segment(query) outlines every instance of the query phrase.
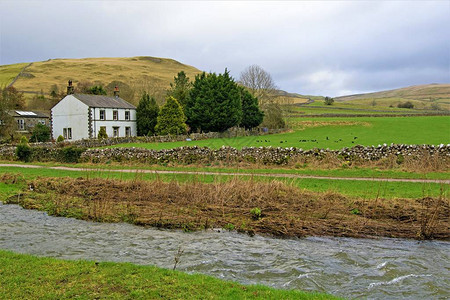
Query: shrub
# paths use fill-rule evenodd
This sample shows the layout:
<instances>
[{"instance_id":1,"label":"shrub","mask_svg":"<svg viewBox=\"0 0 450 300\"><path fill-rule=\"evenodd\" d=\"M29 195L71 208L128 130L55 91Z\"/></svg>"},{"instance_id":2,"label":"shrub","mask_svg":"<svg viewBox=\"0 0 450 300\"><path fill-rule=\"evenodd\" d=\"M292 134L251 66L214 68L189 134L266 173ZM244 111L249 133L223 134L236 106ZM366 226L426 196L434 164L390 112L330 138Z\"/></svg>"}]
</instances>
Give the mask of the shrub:
<instances>
[{"instance_id":1,"label":"shrub","mask_svg":"<svg viewBox=\"0 0 450 300\"><path fill-rule=\"evenodd\" d=\"M20 144L27 144L28 142L28 140L26 136L21 136L20 139Z\"/></svg>"},{"instance_id":2,"label":"shrub","mask_svg":"<svg viewBox=\"0 0 450 300\"><path fill-rule=\"evenodd\" d=\"M61 154L61 158L62 162L73 163L77 163L79 160L81 156L81 155L85 150L85 148L81 148L73 146L69 146L62 149Z\"/></svg>"},{"instance_id":3,"label":"shrub","mask_svg":"<svg viewBox=\"0 0 450 300\"><path fill-rule=\"evenodd\" d=\"M104 139L108 138L108 136L106 132L106 128L104 127L100 127L100 129L98 133L98 139Z\"/></svg>"},{"instance_id":4,"label":"shrub","mask_svg":"<svg viewBox=\"0 0 450 300\"><path fill-rule=\"evenodd\" d=\"M334 99L330 97L325 97L324 101L325 105L332 105L334 103Z\"/></svg>"},{"instance_id":5,"label":"shrub","mask_svg":"<svg viewBox=\"0 0 450 300\"><path fill-rule=\"evenodd\" d=\"M403 108L412 109L414 108L414 106L410 101L406 101L408 102L400 103L396 106L399 108Z\"/></svg>"},{"instance_id":6,"label":"shrub","mask_svg":"<svg viewBox=\"0 0 450 300\"><path fill-rule=\"evenodd\" d=\"M32 134L30 138L30 141L35 142L46 142L50 141L50 129L48 126L41 124L36 124L36 125L33 130Z\"/></svg>"},{"instance_id":7,"label":"shrub","mask_svg":"<svg viewBox=\"0 0 450 300\"><path fill-rule=\"evenodd\" d=\"M251 208L250 212L252 216L252 219L257 220L259 220L261 217L261 209L260 209L257 207L256 207L252 209Z\"/></svg>"},{"instance_id":8,"label":"shrub","mask_svg":"<svg viewBox=\"0 0 450 300\"><path fill-rule=\"evenodd\" d=\"M64 142L64 137L61 135L59 135L57 139L58 144L59 143Z\"/></svg>"},{"instance_id":9,"label":"shrub","mask_svg":"<svg viewBox=\"0 0 450 300\"><path fill-rule=\"evenodd\" d=\"M16 146L16 155L20 161L28 162L31 160L32 152L32 148L26 143L22 143Z\"/></svg>"}]
</instances>

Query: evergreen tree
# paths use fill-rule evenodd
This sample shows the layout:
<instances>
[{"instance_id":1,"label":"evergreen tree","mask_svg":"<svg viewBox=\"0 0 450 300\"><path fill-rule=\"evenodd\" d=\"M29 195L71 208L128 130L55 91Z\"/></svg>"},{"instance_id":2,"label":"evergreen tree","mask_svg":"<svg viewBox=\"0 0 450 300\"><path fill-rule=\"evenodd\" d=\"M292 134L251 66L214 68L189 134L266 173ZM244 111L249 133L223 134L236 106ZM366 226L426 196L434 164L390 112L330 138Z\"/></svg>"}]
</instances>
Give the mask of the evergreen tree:
<instances>
[{"instance_id":1,"label":"evergreen tree","mask_svg":"<svg viewBox=\"0 0 450 300\"><path fill-rule=\"evenodd\" d=\"M205 132L212 131L222 132L240 123L242 116L242 104L239 90L237 85L229 74L226 68L224 74L217 75L214 73L197 75L193 84L185 109L187 120L187 124L194 130L200 130Z\"/></svg>"},{"instance_id":2,"label":"evergreen tree","mask_svg":"<svg viewBox=\"0 0 450 300\"><path fill-rule=\"evenodd\" d=\"M141 98L136 110L137 134L139 136L147 135L151 135L155 133L155 127L157 119L159 112L159 108L157 104L155 99L148 94L145 91Z\"/></svg>"},{"instance_id":3,"label":"evergreen tree","mask_svg":"<svg viewBox=\"0 0 450 300\"><path fill-rule=\"evenodd\" d=\"M250 94L247 90L240 86L239 88L241 94L242 104L242 114L243 112L242 119L240 125L241 126L247 129L250 129L256 127L261 124L263 120L264 114L260 109L258 105L258 99Z\"/></svg>"},{"instance_id":4,"label":"evergreen tree","mask_svg":"<svg viewBox=\"0 0 450 300\"><path fill-rule=\"evenodd\" d=\"M157 123L155 129L158 135L174 135L183 134L187 132L187 127L185 123L186 119L181 106L178 102L174 97L168 96L166 99L166 104L162 107L160 112L157 118Z\"/></svg>"},{"instance_id":5,"label":"evergreen tree","mask_svg":"<svg viewBox=\"0 0 450 300\"><path fill-rule=\"evenodd\" d=\"M170 83L170 88L167 92L167 96L171 96L175 98L184 109L185 105L189 96L189 92L192 87L192 83L189 81L189 77L187 77L184 71L180 71L174 79L174 83Z\"/></svg>"},{"instance_id":6,"label":"evergreen tree","mask_svg":"<svg viewBox=\"0 0 450 300\"><path fill-rule=\"evenodd\" d=\"M97 86L93 86L89 89L88 93L90 94L99 95L107 95L106 91L105 91L101 85L99 86L95 85Z\"/></svg>"}]
</instances>

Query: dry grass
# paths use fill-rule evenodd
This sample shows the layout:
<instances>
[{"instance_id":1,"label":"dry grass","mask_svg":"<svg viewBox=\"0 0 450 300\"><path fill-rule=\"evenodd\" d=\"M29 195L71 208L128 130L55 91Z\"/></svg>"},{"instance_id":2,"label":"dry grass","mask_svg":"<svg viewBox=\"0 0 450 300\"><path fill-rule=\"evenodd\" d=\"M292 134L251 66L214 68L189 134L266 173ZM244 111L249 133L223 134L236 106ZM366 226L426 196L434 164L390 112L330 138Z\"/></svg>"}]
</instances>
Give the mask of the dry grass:
<instances>
[{"instance_id":1,"label":"dry grass","mask_svg":"<svg viewBox=\"0 0 450 300\"><path fill-rule=\"evenodd\" d=\"M54 59L42 62L36 62L26 69L27 77L20 77L14 85L18 90L23 91L43 92L48 94L52 85L57 84L59 91L65 91L68 79L72 79L75 85L79 82L84 81L88 81L106 86L108 84L113 81L121 81L132 87L135 91L134 99L125 99L131 102L136 103L144 90L159 98L163 98L165 91L169 86L178 72L184 70L192 80L201 71L191 66L182 64L176 61L171 59L148 57L133 57L129 58L96 58L74 59Z\"/></svg>"},{"instance_id":2,"label":"dry grass","mask_svg":"<svg viewBox=\"0 0 450 300\"><path fill-rule=\"evenodd\" d=\"M359 237L382 236L393 237L450 239L449 202L446 198L402 199L389 200L381 199L369 200L348 198L332 192L322 193L310 193L279 181L263 182L235 180L207 184L195 181L183 184L176 182L165 183L159 180L148 182L138 180L126 181L99 179L60 179L42 178L32 182L33 191L28 191L25 196L20 198L20 204L26 208L45 210L54 215L109 222L128 222L136 224L167 228L181 228L188 231L216 227L223 227L253 234L258 233L301 237L311 235L325 235ZM256 208L262 212L259 216L250 211ZM17 197L11 197L11 202L17 201Z\"/></svg>"}]
</instances>

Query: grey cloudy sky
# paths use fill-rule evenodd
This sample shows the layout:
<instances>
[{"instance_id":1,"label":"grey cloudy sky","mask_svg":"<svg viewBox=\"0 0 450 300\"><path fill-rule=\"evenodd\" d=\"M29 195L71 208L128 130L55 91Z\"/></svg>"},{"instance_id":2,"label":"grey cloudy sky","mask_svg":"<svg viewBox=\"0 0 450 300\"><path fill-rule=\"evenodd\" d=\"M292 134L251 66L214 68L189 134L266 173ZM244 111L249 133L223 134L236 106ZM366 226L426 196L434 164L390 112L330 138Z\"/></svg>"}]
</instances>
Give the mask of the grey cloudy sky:
<instances>
[{"instance_id":1,"label":"grey cloudy sky","mask_svg":"<svg viewBox=\"0 0 450 300\"><path fill-rule=\"evenodd\" d=\"M0 65L57 58L153 56L172 58L205 71L223 72L226 67L237 80L243 68L253 64L261 66L272 75L277 85L283 90L305 94L336 96L355 93L375 91L426 83L450 83L450 1L248 1L31 1L12 1L0 0Z\"/></svg>"}]
</instances>

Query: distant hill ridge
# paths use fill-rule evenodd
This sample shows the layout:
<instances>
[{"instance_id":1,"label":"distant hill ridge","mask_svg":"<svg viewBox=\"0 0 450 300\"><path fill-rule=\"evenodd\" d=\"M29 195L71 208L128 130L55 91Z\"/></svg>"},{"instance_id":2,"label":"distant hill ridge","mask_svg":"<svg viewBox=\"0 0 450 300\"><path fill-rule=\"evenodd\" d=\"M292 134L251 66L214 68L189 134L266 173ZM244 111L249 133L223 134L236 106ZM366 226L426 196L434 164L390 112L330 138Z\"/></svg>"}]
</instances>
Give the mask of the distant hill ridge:
<instances>
[{"instance_id":1,"label":"distant hill ridge","mask_svg":"<svg viewBox=\"0 0 450 300\"><path fill-rule=\"evenodd\" d=\"M419 85L396 89L377 92L344 96L333 98L339 102L348 102L371 105L371 103L387 106L391 105L395 106L400 103L403 103L407 101L411 102L418 108L450 109L450 84L438 84L434 83L432 84Z\"/></svg>"}]
</instances>

